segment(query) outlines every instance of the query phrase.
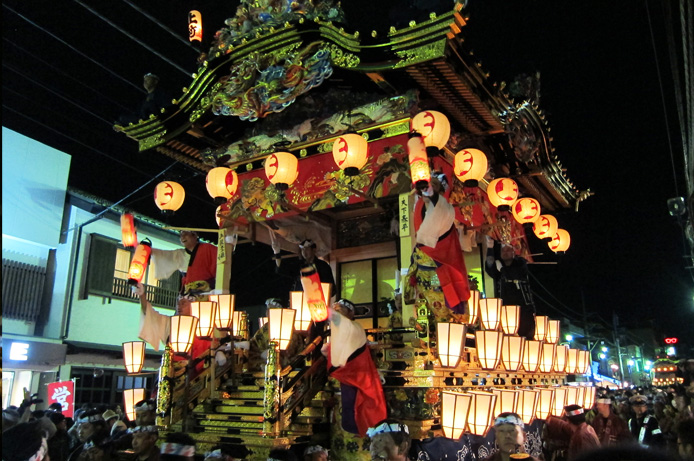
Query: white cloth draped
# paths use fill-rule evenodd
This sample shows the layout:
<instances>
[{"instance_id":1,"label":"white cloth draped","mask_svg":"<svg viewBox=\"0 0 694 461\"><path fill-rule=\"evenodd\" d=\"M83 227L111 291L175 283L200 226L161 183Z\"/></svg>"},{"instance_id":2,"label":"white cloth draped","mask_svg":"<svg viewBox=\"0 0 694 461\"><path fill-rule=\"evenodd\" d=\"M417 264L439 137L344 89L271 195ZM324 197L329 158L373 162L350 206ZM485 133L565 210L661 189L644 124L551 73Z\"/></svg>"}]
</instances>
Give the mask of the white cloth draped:
<instances>
[{"instance_id":1,"label":"white cloth draped","mask_svg":"<svg viewBox=\"0 0 694 461\"><path fill-rule=\"evenodd\" d=\"M364 330L358 322L351 320L333 309L330 309L330 345L331 361L332 365L337 367L345 365L352 353L364 345L367 340Z\"/></svg>"},{"instance_id":2,"label":"white cloth draped","mask_svg":"<svg viewBox=\"0 0 694 461\"><path fill-rule=\"evenodd\" d=\"M455 210L442 195L439 195L436 206L431 206L431 202L425 204L426 209L424 218L416 234L416 243L435 248L438 241L439 237L450 229L455 219Z\"/></svg>"},{"instance_id":3,"label":"white cloth draped","mask_svg":"<svg viewBox=\"0 0 694 461\"><path fill-rule=\"evenodd\" d=\"M187 272L189 261L189 256L185 249L167 250L161 250L153 248L151 256L154 269L154 277L159 280L168 279L177 269L183 273Z\"/></svg>"}]
</instances>

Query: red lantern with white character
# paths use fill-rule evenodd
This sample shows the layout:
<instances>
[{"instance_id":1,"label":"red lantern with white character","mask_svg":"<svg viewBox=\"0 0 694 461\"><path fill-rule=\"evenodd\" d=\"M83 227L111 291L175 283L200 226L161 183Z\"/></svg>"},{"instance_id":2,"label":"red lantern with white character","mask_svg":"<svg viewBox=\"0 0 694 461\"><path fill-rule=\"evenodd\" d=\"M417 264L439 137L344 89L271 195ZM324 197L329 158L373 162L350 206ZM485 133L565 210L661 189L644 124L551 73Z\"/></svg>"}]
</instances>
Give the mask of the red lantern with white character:
<instances>
[{"instance_id":1,"label":"red lantern with white character","mask_svg":"<svg viewBox=\"0 0 694 461\"><path fill-rule=\"evenodd\" d=\"M517 222L522 224L535 222L539 219L541 211L541 207L539 203L536 199L528 197L520 198L513 204L512 213Z\"/></svg>"}]
</instances>

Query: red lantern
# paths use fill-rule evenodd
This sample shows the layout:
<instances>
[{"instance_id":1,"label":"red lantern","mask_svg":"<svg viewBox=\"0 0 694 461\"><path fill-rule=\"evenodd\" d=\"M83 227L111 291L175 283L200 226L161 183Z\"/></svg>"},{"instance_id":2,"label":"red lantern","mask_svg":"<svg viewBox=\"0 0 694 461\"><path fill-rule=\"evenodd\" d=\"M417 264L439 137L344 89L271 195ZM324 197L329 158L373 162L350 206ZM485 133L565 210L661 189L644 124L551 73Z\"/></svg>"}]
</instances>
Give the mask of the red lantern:
<instances>
[{"instance_id":1,"label":"red lantern","mask_svg":"<svg viewBox=\"0 0 694 461\"><path fill-rule=\"evenodd\" d=\"M431 178L426 149L422 136L415 133L409 138L407 145L410 168L410 172L413 185L419 190L427 188Z\"/></svg>"},{"instance_id":2,"label":"red lantern","mask_svg":"<svg viewBox=\"0 0 694 461\"><path fill-rule=\"evenodd\" d=\"M458 152L455 156L454 171L459 180L463 181L466 187L477 187L479 181L483 178L487 171L488 163L486 155L481 151L477 149L465 149Z\"/></svg>"},{"instance_id":3,"label":"red lantern","mask_svg":"<svg viewBox=\"0 0 694 461\"><path fill-rule=\"evenodd\" d=\"M507 178L497 178L489 183L487 190L488 198L491 204L501 211L508 211L510 207L516 200L518 196L518 186L514 180Z\"/></svg>"},{"instance_id":4,"label":"red lantern","mask_svg":"<svg viewBox=\"0 0 694 461\"><path fill-rule=\"evenodd\" d=\"M411 121L411 128L422 136L425 146L434 148L437 151L446 145L450 136L450 123L445 115L436 111L424 111L415 115Z\"/></svg>"},{"instance_id":5,"label":"red lantern","mask_svg":"<svg viewBox=\"0 0 694 461\"><path fill-rule=\"evenodd\" d=\"M294 182L298 176L298 158L289 152L276 152L268 157L265 162L265 172L268 179L279 191L287 190L288 186Z\"/></svg>"},{"instance_id":6,"label":"red lantern","mask_svg":"<svg viewBox=\"0 0 694 461\"><path fill-rule=\"evenodd\" d=\"M148 264L152 249L152 243L149 239L145 239L138 245L132 258L128 274L128 283L132 285L136 285L142 281Z\"/></svg>"},{"instance_id":7,"label":"red lantern","mask_svg":"<svg viewBox=\"0 0 694 461\"><path fill-rule=\"evenodd\" d=\"M156 206L165 213L172 213L179 209L182 205L185 198L185 189L179 184L172 181L165 181L158 184L155 189L154 198Z\"/></svg>"},{"instance_id":8,"label":"red lantern","mask_svg":"<svg viewBox=\"0 0 694 461\"><path fill-rule=\"evenodd\" d=\"M512 207L512 213L517 222L522 224L527 223L534 223L540 218L541 208L539 202L533 198L525 197L517 200Z\"/></svg>"},{"instance_id":9,"label":"red lantern","mask_svg":"<svg viewBox=\"0 0 694 461\"><path fill-rule=\"evenodd\" d=\"M552 251L557 252L562 252L567 251L570 245L570 235L566 230L562 229L557 229L557 232L549 243L549 247Z\"/></svg>"},{"instance_id":10,"label":"red lantern","mask_svg":"<svg viewBox=\"0 0 694 461\"><path fill-rule=\"evenodd\" d=\"M194 41L201 42L203 34L202 25L201 13L196 10L191 10L188 14L188 19L189 41L193 42Z\"/></svg>"},{"instance_id":11,"label":"red lantern","mask_svg":"<svg viewBox=\"0 0 694 461\"><path fill-rule=\"evenodd\" d=\"M558 227L558 223L555 217L551 215L540 215L539 219L533 224L533 230L536 236L540 239L551 238L556 234Z\"/></svg>"},{"instance_id":12,"label":"red lantern","mask_svg":"<svg viewBox=\"0 0 694 461\"><path fill-rule=\"evenodd\" d=\"M211 197L215 199L215 203L222 204L232 197L236 191L238 186L238 177L235 171L225 167L217 167L210 170L206 177L206 188Z\"/></svg>"},{"instance_id":13,"label":"red lantern","mask_svg":"<svg viewBox=\"0 0 694 461\"><path fill-rule=\"evenodd\" d=\"M120 223L121 221L122 243L124 247L132 247L136 246L137 242L137 234L134 222L134 218L132 214L127 213L122 215L121 214Z\"/></svg>"},{"instance_id":14,"label":"red lantern","mask_svg":"<svg viewBox=\"0 0 694 461\"><path fill-rule=\"evenodd\" d=\"M338 167L344 171L345 175L350 176L356 176L359 172L361 168L365 165L368 158L368 143L366 139L360 135L355 133L347 133L340 137L334 142L332 151L334 160Z\"/></svg>"}]
</instances>

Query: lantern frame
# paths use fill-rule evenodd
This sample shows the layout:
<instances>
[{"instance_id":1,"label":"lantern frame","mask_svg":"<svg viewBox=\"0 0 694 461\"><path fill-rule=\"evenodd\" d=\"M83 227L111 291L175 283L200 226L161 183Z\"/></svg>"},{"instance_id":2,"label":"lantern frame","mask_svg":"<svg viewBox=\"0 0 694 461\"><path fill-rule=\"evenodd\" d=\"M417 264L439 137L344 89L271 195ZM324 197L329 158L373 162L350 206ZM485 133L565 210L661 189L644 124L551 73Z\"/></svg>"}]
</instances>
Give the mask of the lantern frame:
<instances>
[{"instance_id":1,"label":"lantern frame","mask_svg":"<svg viewBox=\"0 0 694 461\"><path fill-rule=\"evenodd\" d=\"M196 332L196 336L204 338L211 338L215 325L217 314L217 303L212 301L195 301L190 303L191 307L191 316L198 318L198 323Z\"/></svg>"},{"instance_id":2,"label":"lantern frame","mask_svg":"<svg viewBox=\"0 0 694 461\"><path fill-rule=\"evenodd\" d=\"M124 366L128 375L132 375L139 374L144 366L146 345L144 341L132 341L128 342L123 342L122 346Z\"/></svg>"},{"instance_id":3,"label":"lantern frame","mask_svg":"<svg viewBox=\"0 0 694 461\"><path fill-rule=\"evenodd\" d=\"M517 406L517 413L523 420L526 425L528 425L532 423L536 416L537 407L539 398L539 391L531 389L522 389L519 394L519 398Z\"/></svg>"},{"instance_id":4,"label":"lantern frame","mask_svg":"<svg viewBox=\"0 0 694 461\"><path fill-rule=\"evenodd\" d=\"M459 393L442 390L441 425L445 437L457 440L462 436L467 426L468 416L473 396L468 393Z\"/></svg>"},{"instance_id":5,"label":"lantern frame","mask_svg":"<svg viewBox=\"0 0 694 461\"><path fill-rule=\"evenodd\" d=\"M526 372L531 373L536 373L539 365L542 341L532 340L526 340L524 344L523 361L523 367Z\"/></svg>"},{"instance_id":6,"label":"lantern frame","mask_svg":"<svg viewBox=\"0 0 694 461\"><path fill-rule=\"evenodd\" d=\"M123 390L123 406L125 414L129 421L135 422L136 416L135 405L146 398L146 389L142 388L137 388L133 389L127 389Z\"/></svg>"},{"instance_id":7,"label":"lantern frame","mask_svg":"<svg viewBox=\"0 0 694 461\"><path fill-rule=\"evenodd\" d=\"M294 321L294 328L298 331L307 331L310 326L312 320L311 316L311 312L307 303L303 291L290 291L290 308L296 310L296 315Z\"/></svg>"},{"instance_id":8,"label":"lantern frame","mask_svg":"<svg viewBox=\"0 0 694 461\"><path fill-rule=\"evenodd\" d=\"M567 389L563 387L554 387L554 392L550 414L559 417L563 414L566 403Z\"/></svg>"},{"instance_id":9,"label":"lantern frame","mask_svg":"<svg viewBox=\"0 0 694 461\"><path fill-rule=\"evenodd\" d=\"M543 343L541 347L541 352L539 364L539 371L543 373L551 373L553 369L555 359L556 349L556 344L550 343Z\"/></svg>"},{"instance_id":10,"label":"lantern frame","mask_svg":"<svg viewBox=\"0 0 694 461\"><path fill-rule=\"evenodd\" d=\"M519 391L511 389L492 388L491 392L497 396L494 413L495 416L505 412L517 413L517 407L519 399Z\"/></svg>"},{"instance_id":11,"label":"lantern frame","mask_svg":"<svg viewBox=\"0 0 694 461\"><path fill-rule=\"evenodd\" d=\"M185 356L188 356L191 350L198 326L198 318L193 316L185 315L175 315L170 317L170 333L169 342L174 353Z\"/></svg>"},{"instance_id":12,"label":"lantern frame","mask_svg":"<svg viewBox=\"0 0 694 461\"><path fill-rule=\"evenodd\" d=\"M217 307L214 327L221 331L229 331L232 329L233 317L235 310L235 294L220 294L218 295L209 295L209 300L217 303Z\"/></svg>"},{"instance_id":13,"label":"lantern frame","mask_svg":"<svg viewBox=\"0 0 694 461\"><path fill-rule=\"evenodd\" d=\"M468 304L468 320L466 323L471 326L475 325L479 317L480 308L479 307L479 301L481 298L481 293L477 290L470 290L470 297L467 302Z\"/></svg>"},{"instance_id":14,"label":"lantern frame","mask_svg":"<svg viewBox=\"0 0 694 461\"><path fill-rule=\"evenodd\" d=\"M485 330L498 330L501 319L501 309L503 301L501 298L484 298L479 300L481 322Z\"/></svg>"},{"instance_id":15,"label":"lantern frame","mask_svg":"<svg viewBox=\"0 0 694 461\"><path fill-rule=\"evenodd\" d=\"M518 371L523 362L524 345L526 340L524 337L504 335L502 343L501 361L506 371Z\"/></svg>"},{"instance_id":16,"label":"lantern frame","mask_svg":"<svg viewBox=\"0 0 694 461\"><path fill-rule=\"evenodd\" d=\"M442 367L451 368L457 367L463 354L464 350L467 329L464 324L440 322L437 325L437 348L439 360Z\"/></svg>"},{"instance_id":17,"label":"lantern frame","mask_svg":"<svg viewBox=\"0 0 694 461\"><path fill-rule=\"evenodd\" d=\"M279 350L286 350L291 340L294 329L294 322L297 311L293 309L267 308L268 318L268 340L271 342L277 342Z\"/></svg>"},{"instance_id":18,"label":"lantern frame","mask_svg":"<svg viewBox=\"0 0 694 461\"><path fill-rule=\"evenodd\" d=\"M552 405L554 398L555 388L542 388L538 390L538 400L536 412L536 419L545 420L548 418L551 413Z\"/></svg>"},{"instance_id":19,"label":"lantern frame","mask_svg":"<svg viewBox=\"0 0 694 461\"><path fill-rule=\"evenodd\" d=\"M575 404L583 407L584 400L579 400L579 388L576 386L566 386L566 402L565 400L566 405L571 405Z\"/></svg>"},{"instance_id":20,"label":"lantern frame","mask_svg":"<svg viewBox=\"0 0 694 461\"><path fill-rule=\"evenodd\" d=\"M594 386L583 386L585 389L583 404L583 409L592 409L595 403L595 399L596 389Z\"/></svg>"},{"instance_id":21,"label":"lantern frame","mask_svg":"<svg viewBox=\"0 0 694 461\"><path fill-rule=\"evenodd\" d=\"M502 305L501 308L500 319L503 332L507 335L516 335L519 327L520 319L520 309L521 309L519 305Z\"/></svg>"},{"instance_id":22,"label":"lantern frame","mask_svg":"<svg viewBox=\"0 0 694 461\"><path fill-rule=\"evenodd\" d=\"M578 369L578 361L580 350L573 348L569 348L567 352L567 373L576 374Z\"/></svg>"},{"instance_id":23,"label":"lantern frame","mask_svg":"<svg viewBox=\"0 0 694 461\"><path fill-rule=\"evenodd\" d=\"M547 324L547 329L545 337L545 341L556 344L560 338L561 324L560 320L556 320L548 319Z\"/></svg>"},{"instance_id":24,"label":"lantern frame","mask_svg":"<svg viewBox=\"0 0 694 461\"><path fill-rule=\"evenodd\" d=\"M493 370L497 368L501 359L501 352L503 337L503 333L492 330L487 330L481 331L479 330L475 332L476 350L478 360L482 369Z\"/></svg>"},{"instance_id":25,"label":"lantern frame","mask_svg":"<svg viewBox=\"0 0 694 461\"><path fill-rule=\"evenodd\" d=\"M569 347L565 345L557 345L556 350L555 359L553 367L553 371L560 373L564 373L567 367L568 359L568 353Z\"/></svg>"},{"instance_id":26,"label":"lantern frame","mask_svg":"<svg viewBox=\"0 0 694 461\"><path fill-rule=\"evenodd\" d=\"M547 316L535 316L535 322L534 339L538 341L545 341L547 333L549 317Z\"/></svg>"},{"instance_id":27,"label":"lantern frame","mask_svg":"<svg viewBox=\"0 0 694 461\"><path fill-rule=\"evenodd\" d=\"M484 437L487 433L491 426L495 415L493 414L496 404L497 397L494 393L488 392L472 391L468 393L473 396L471 402L467 420L469 432L472 434Z\"/></svg>"}]
</instances>

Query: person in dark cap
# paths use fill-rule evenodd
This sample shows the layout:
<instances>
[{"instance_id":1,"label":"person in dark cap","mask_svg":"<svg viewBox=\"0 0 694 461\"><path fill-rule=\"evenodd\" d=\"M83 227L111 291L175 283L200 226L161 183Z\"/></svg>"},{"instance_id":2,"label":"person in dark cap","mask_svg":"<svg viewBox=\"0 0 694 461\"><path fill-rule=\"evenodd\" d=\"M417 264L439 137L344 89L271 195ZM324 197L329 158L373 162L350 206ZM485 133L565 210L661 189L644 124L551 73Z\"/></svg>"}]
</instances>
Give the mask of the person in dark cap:
<instances>
[{"instance_id":1,"label":"person in dark cap","mask_svg":"<svg viewBox=\"0 0 694 461\"><path fill-rule=\"evenodd\" d=\"M549 416L546 421L545 429L549 438L554 438L569 444L566 452L566 459L569 461L573 460L583 453L600 447L600 442L595 432L592 427L586 424L584 409L578 405L568 405L564 407L564 415L566 420L553 416Z\"/></svg>"},{"instance_id":2,"label":"person in dark cap","mask_svg":"<svg viewBox=\"0 0 694 461\"><path fill-rule=\"evenodd\" d=\"M35 420L29 422L19 423L4 431L2 435L2 457L3 461L41 461L48 458L47 434L43 431L39 422Z\"/></svg>"},{"instance_id":3,"label":"person in dark cap","mask_svg":"<svg viewBox=\"0 0 694 461\"><path fill-rule=\"evenodd\" d=\"M595 431L603 447L631 442L633 438L625 421L613 412L611 408L612 402L609 396L603 395L596 398L596 407L597 413L590 424Z\"/></svg>"},{"instance_id":4,"label":"person in dark cap","mask_svg":"<svg viewBox=\"0 0 694 461\"><path fill-rule=\"evenodd\" d=\"M524 459L530 461L538 461L527 453L525 453L525 447L526 435L524 428L524 423L522 419L518 414L510 412L506 412L499 414L495 419L494 424L495 442L499 450L484 461L509 461L512 459Z\"/></svg>"},{"instance_id":5,"label":"person in dark cap","mask_svg":"<svg viewBox=\"0 0 694 461\"><path fill-rule=\"evenodd\" d=\"M67 433L67 421L65 416L61 413L53 411L47 412L48 418L52 421L56 428L56 434L48 440L48 451L51 461L66 461L70 453L70 449L71 439Z\"/></svg>"},{"instance_id":6,"label":"person in dark cap","mask_svg":"<svg viewBox=\"0 0 694 461\"><path fill-rule=\"evenodd\" d=\"M657 418L649 412L648 405L648 400L646 396L640 394L636 394L629 398L630 404L635 416L629 420L628 425L632 435L641 445L652 447L663 448L665 444L664 438L661 432Z\"/></svg>"}]
</instances>

